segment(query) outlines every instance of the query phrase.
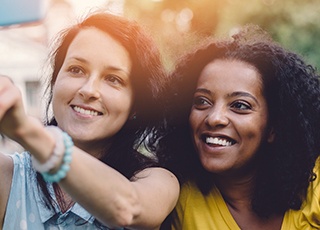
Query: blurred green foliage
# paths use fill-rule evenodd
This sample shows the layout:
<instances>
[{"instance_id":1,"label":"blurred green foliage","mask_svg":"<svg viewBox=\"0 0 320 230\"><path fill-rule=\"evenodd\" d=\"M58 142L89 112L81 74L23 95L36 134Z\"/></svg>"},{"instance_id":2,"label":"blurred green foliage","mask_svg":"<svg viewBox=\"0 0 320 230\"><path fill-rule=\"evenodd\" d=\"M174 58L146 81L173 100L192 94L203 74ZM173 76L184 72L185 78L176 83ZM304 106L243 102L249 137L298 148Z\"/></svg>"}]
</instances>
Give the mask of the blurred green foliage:
<instances>
[{"instance_id":1,"label":"blurred green foliage","mask_svg":"<svg viewBox=\"0 0 320 230\"><path fill-rule=\"evenodd\" d=\"M149 28L158 41L164 56L165 62L170 69L174 61L180 54L191 47L198 41L208 36L219 36L229 34L233 29L246 24L251 23L259 25L270 33L274 39L289 49L294 51L304 56L309 63L320 69L320 0L125 0L125 15L135 19L142 24Z\"/></svg>"}]
</instances>

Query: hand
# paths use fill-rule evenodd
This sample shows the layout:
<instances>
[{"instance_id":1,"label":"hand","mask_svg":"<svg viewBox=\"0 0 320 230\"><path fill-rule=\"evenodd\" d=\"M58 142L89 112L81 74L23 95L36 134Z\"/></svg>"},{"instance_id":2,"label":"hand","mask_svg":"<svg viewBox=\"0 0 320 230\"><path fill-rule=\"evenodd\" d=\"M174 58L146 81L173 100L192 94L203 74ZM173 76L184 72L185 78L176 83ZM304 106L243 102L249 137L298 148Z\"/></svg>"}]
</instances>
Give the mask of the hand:
<instances>
[{"instance_id":1,"label":"hand","mask_svg":"<svg viewBox=\"0 0 320 230\"><path fill-rule=\"evenodd\" d=\"M27 116L24 109L23 104L21 93L19 89L15 86L9 77L0 74L0 132L4 134L10 138L16 140L16 135L27 121Z\"/></svg>"}]
</instances>

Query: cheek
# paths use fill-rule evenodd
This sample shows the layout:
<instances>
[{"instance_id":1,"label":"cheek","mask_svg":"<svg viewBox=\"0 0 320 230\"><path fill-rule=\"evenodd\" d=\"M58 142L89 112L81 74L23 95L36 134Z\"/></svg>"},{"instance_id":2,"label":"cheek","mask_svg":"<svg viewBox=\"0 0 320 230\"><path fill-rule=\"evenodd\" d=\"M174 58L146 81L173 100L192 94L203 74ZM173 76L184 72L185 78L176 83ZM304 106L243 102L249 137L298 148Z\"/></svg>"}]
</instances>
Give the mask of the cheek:
<instances>
[{"instance_id":1,"label":"cheek","mask_svg":"<svg viewBox=\"0 0 320 230\"><path fill-rule=\"evenodd\" d=\"M190 111L189 117L189 121L190 125L193 124L194 124L198 123L200 115L198 110L192 109Z\"/></svg>"},{"instance_id":2,"label":"cheek","mask_svg":"<svg viewBox=\"0 0 320 230\"><path fill-rule=\"evenodd\" d=\"M57 78L57 80L54 85L52 89L52 109L55 116L58 119L62 111L60 111L64 105L68 103L72 98L74 94L76 86L77 85L66 81L65 81L62 79Z\"/></svg>"},{"instance_id":3,"label":"cheek","mask_svg":"<svg viewBox=\"0 0 320 230\"><path fill-rule=\"evenodd\" d=\"M53 98L62 98L60 97L71 92L73 86L75 85L74 82L68 82L63 79L65 78L61 78L58 74L58 76L52 88Z\"/></svg>"},{"instance_id":4,"label":"cheek","mask_svg":"<svg viewBox=\"0 0 320 230\"><path fill-rule=\"evenodd\" d=\"M109 109L113 108L114 111L118 111L118 113L126 117L129 116L132 110L133 104L133 95L129 92L122 93L124 92L120 93L116 93L113 97L106 97L105 100L106 107L109 107Z\"/></svg>"},{"instance_id":5,"label":"cheek","mask_svg":"<svg viewBox=\"0 0 320 230\"><path fill-rule=\"evenodd\" d=\"M204 122L205 119L207 115L204 111L198 110L191 110L189 117L189 124L192 131L195 131L201 127Z\"/></svg>"},{"instance_id":6,"label":"cheek","mask_svg":"<svg viewBox=\"0 0 320 230\"><path fill-rule=\"evenodd\" d=\"M197 115L195 114L196 113L191 111L189 118L189 120L190 132L193 133L196 129L198 123L198 119L199 119Z\"/></svg>"},{"instance_id":7,"label":"cheek","mask_svg":"<svg viewBox=\"0 0 320 230\"><path fill-rule=\"evenodd\" d=\"M53 86L52 91L52 103L53 109L56 105L56 102L60 100L56 98L59 98L59 90L57 90L56 86L57 85Z\"/></svg>"},{"instance_id":8,"label":"cheek","mask_svg":"<svg viewBox=\"0 0 320 230\"><path fill-rule=\"evenodd\" d=\"M60 82L56 82L52 89L52 104L55 104L62 100L62 98L66 97L66 96L70 90L65 90L65 89L61 83Z\"/></svg>"},{"instance_id":9,"label":"cheek","mask_svg":"<svg viewBox=\"0 0 320 230\"><path fill-rule=\"evenodd\" d=\"M254 142L259 142L256 144L260 145L260 143L265 141L266 139L267 128L267 124L264 122L259 125L256 125L259 123L255 122L252 122L250 125L250 126L243 127L244 130L246 130L246 134L247 138L250 142L251 139L252 141L257 140Z\"/></svg>"},{"instance_id":10,"label":"cheek","mask_svg":"<svg viewBox=\"0 0 320 230\"><path fill-rule=\"evenodd\" d=\"M267 111L266 111L260 116L259 120L260 122L260 126L257 127L259 134L260 132L261 138L265 139L267 135L268 129L269 131L268 124L268 116L263 114L266 114L267 114ZM258 122L255 124L259 124Z\"/></svg>"},{"instance_id":11,"label":"cheek","mask_svg":"<svg viewBox=\"0 0 320 230\"><path fill-rule=\"evenodd\" d=\"M61 91L59 89L54 86L52 90L52 111L54 115L54 116L58 123L59 123L60 118L62 114L60 113L62 113L61 109L60 109L63 102L63 98L61 96Z\"/></svg>"}]
</instances>

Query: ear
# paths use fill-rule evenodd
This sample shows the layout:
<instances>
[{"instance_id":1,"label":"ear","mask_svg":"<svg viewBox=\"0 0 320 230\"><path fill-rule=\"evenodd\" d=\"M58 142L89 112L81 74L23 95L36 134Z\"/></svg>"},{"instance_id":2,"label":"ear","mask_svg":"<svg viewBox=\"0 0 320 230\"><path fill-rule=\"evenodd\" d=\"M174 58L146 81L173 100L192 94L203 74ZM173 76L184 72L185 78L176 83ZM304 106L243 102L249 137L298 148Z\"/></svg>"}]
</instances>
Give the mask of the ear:
<instances>
[{"instance_id":1,"label":"ear","mask_svg":"<svg viewBox=\"0 0 320 230\"><path fill-rule=\"evenodd\" d=\"M268 143L272 143L273 142L275 138L275 134L274 129L272 126L269 130L268 134L267 135L267 141Z\"/></svg>"}]
</instances>

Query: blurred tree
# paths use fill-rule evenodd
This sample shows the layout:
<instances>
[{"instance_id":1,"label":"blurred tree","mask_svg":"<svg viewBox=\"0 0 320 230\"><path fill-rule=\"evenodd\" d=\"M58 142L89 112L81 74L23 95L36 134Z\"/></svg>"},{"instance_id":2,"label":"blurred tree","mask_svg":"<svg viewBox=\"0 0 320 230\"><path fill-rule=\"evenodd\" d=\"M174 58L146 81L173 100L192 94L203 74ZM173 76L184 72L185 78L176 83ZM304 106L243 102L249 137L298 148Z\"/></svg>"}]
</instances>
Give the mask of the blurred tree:
<instances>
[{"instance_id":1,"label":"blurred tree","mask_svg":"<svg viewBox=\"0 0 320 230\"><path fill-rule=\"evenodd\" d=\"M217 26L219 21L218 14L220 1L210 0L130 0L126 0L124 7L124 14L128 17L135 19L150 29L155 36L164 54L165 59L164 61L170 69L174 60L185 50L193 46L193 44L204 37L212 36L213 32Z\"/></svg>"},{"instance_id":2,"label":"blurred tree","mask_svg":"<svg viewBox=\"0 0 320 230\"><path fill-rule=\"evenodd\" d=\"M316 0L173 0L126 0L124 5L125 9L125 15L134 18L142 24L149 28L156 38L164 54L165 61L170 69L175 58L187 49L204 37L211 36L221 36L229 33L238 27L250 23L257 24L266 30L270 32L275 39L286 47L303 55L314 65L320 68L320 26L320 1Z\"/></svg>"},{"instance_id":3,"label":"blurred tree","mask_svg":"<svg viewBox=\"0 0 320 230\"><path fill-rule=\"evenodd\" d=\"M289 49L304 55L310 63L320 68L320 40L318 39L320 35L320 1L314 0L302 1L304 0L239 0L229 0L228 4L220 15L220 19L219 28L217 29L218 33L222 31L228 30L239 25L250 23L257 24L266 30L270 32L274 39Z\"/></svg>"}]
</instances>

